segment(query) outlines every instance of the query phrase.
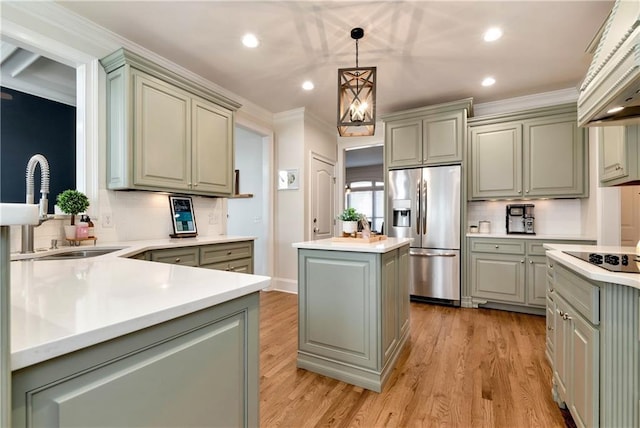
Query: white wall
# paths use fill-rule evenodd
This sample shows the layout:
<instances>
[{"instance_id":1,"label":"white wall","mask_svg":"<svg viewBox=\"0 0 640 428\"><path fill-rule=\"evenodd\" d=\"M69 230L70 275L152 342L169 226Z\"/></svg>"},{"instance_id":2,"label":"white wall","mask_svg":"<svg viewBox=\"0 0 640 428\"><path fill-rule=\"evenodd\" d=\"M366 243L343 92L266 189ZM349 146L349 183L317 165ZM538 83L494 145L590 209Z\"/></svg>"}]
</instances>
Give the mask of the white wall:
<instances>
[{"instance_id":1,"label":"white wall","mask_svg":"<svg viewBox=\"0 0 640 428\"><path fill-rule=\"evenodd\" d=\"M254 240L254 270L255 274L267 275L267 263L266 259L268 227L266 222L268 219L263 214L265 210L265 202L263 184L263 169L267 161L262 136L244 128L236 127L235 132L235 169L240 171L240 177L239 193L254 195L250 198L228 199L227 204L228 211L227 228L227 234L234 235L254 236L258 239Z\"/></svg>"}]
</instances>

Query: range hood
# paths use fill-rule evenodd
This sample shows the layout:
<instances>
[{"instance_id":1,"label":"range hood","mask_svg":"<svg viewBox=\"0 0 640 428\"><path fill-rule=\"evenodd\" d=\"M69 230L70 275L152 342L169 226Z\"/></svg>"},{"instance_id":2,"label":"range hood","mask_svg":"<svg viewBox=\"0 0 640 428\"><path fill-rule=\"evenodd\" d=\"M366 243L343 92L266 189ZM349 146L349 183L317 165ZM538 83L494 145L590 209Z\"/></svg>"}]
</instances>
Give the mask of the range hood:
<instances>
[{"instance_id":1,"label":"range hood","mask_svg":"<svg viewBox=\"0 0 640 428\"><path fill-rule=\"evenodd\" d=\"M578 126L586 126L626 125L640 123L640 1L617 0L602 29L592 61L581 87L578 102Z\"/></svg>"}]
</instances>

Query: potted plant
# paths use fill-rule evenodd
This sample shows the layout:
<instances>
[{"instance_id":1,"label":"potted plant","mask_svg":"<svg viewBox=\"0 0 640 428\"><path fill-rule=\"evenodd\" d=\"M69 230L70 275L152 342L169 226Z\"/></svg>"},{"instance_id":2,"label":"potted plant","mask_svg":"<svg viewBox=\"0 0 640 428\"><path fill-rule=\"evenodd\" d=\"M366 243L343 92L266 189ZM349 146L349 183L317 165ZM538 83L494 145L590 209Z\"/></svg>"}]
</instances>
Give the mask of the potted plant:
<instances>
[{"instance_id":1,"label":"potted plant","mask_svg":"<svg viewBox=\"0 0 640 428\"><path fill-rule=\"evenodd\" d=\"M65 237L68 239L72 239L76 237L75 224L75 216L80 213L85 211L90 205L89 200L85 194L76 190L68 189L59 194L56 199L56 203L63 212L71 215L71 226L65 226Z\"/></svg>"},{"instance_id":2,"label":"potted plant","mask_svg":"<svg viewBox=\"0 0 640 428\"><path fill-rule=\"evenodd\" d=\"M350 207L345 209L337 218L342 221L343 232L350 235L356 233L357 229L357 225L362 216L354 208Z\"/></svg>"}]
</instances>

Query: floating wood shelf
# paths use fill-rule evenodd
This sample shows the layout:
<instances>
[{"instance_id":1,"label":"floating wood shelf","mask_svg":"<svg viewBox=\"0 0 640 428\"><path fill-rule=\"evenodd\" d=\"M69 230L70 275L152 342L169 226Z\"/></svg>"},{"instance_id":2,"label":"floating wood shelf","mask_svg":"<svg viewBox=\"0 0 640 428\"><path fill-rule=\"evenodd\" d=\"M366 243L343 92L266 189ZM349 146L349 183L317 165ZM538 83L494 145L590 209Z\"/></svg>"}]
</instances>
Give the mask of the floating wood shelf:
<instances>
[{"instance_id":1,"label":"floating wood shelf","mask_svg":"<svg viewBox=\"0 0 640 428\"><path fill-rule=\"evenodd\" d=\"M85 238L64 238L69 242L71 246L78 246L80 245L82 241L93 241L95 247L96 243L98 237L89 237Z\"/></svg>"},{"instance_id":2,"label":"floating wood shelf","mask_svg":"<svg viewBox=\"0 0 640 428\"><path fill-rule=\"evenodd\" d=\"M235 195L231 196L231 199L248 198L253 198L254 195L252 194L246 193L244 194L233 194Z\"/></svg>"}]
</instances>

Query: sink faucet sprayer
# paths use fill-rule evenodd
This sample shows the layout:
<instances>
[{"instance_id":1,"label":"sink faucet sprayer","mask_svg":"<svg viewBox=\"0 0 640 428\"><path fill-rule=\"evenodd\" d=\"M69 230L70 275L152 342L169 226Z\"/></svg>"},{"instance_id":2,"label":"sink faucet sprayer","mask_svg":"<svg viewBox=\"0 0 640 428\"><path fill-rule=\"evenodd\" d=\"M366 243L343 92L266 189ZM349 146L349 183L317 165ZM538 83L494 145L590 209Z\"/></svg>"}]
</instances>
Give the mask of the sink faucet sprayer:
<instances>
[{"instance_id":1,"label":"sink faucet sprayer","mask_svg":"<svg viewBox=\"0 0 640 428\"><path fill-rule=\"evenodd\" d=\"M47 215L48 207L49 179L50 174L48 160L41 154L37 154L32 156L28 162L26 169L26 204L34 204L34 179L35 169L38 164L40 165L41 175L40 191L41 195L39 203L39 214L40 220L39 224L51 218ZM22 240L21 253L34 253L34 225L22 225Z\"/></svg>"}]
</instances>

